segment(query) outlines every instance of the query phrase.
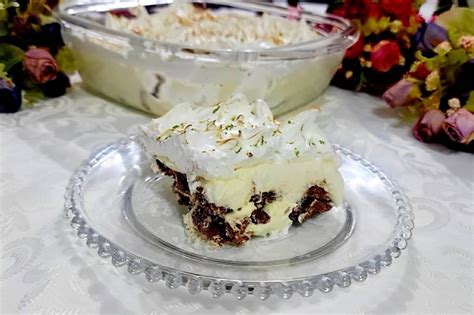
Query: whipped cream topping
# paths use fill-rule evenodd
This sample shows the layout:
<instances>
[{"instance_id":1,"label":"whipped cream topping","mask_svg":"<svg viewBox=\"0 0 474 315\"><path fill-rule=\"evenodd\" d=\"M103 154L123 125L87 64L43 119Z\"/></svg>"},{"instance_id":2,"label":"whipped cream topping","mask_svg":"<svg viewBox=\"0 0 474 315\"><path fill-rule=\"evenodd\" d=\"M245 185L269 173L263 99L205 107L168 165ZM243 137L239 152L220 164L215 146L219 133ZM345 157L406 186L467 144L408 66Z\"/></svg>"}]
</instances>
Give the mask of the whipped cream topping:
<instances>
[{"instance_id":1,"label":"whipped cream topping","mask_svg":"<svg viewBox=\"0 0 474 315\"><path fill-rule=\"evenodd\" d=\"M338 160L330 144L316 124L318 111L314 109L305 111L283 122L275 120L267 104L260 99L250 104L244 95L239 94L226 101L212 107L200 108L194 108L190 103L182 103L175 106L165 115L154 120L146 126L141 127L144 136L141 141L145 151L161 161L174 170L186 174L190 182L199 177L208 179L213 178L225 178L232 177L239 168L248 167L262 163L285 163L295 160L303 161L308 160Z\"/></svg>"},{"instance_id":2,"label":"whipped cream topping","mask_svg":"<svg viewBox=\"0 0 474 315\"><path fill-rule=\"evenodd\" d=\"M154 14L149 14L143 6L130 9L135 18L128 18L107 13L105 21L106 27L116 30L128 32L141 36L166 42L186 44L197 47L232 49L262 49L302 42L318 38L319 36L303 19L299 21L291 20L276 16L267 15L257 16L229 10L214 12L196 7L188 3L174 3Z\"/></svg>"}]
</instances>

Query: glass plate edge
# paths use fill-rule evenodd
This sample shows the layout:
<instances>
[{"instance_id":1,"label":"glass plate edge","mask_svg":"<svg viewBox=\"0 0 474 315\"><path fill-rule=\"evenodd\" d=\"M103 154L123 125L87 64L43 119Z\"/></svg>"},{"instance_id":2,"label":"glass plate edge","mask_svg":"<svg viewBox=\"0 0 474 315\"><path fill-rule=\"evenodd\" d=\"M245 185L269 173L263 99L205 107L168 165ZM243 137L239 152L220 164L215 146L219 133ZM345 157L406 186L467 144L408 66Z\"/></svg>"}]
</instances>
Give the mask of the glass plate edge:
<instances>
[{"instance_id":1,"label":"glass plate edge","mask_svg":"<svg viewBox=\"0 0 474 315\"><path fill-rule=\"evenodd\" d=\"M333 145L336 152L349 158L359 163L367 170L376 176L385 184L393 198L397 208L398 222L394 230L392 239L384 248L380 249L368 258L355 265L323 274L285 280L259 281L241 281L237 279L218 278L211 276L185 272L171 267L159 265L129 253L117 245L113 243L88 226L86 220L82 214L82 187L89 173L101 160L121 147L136 142L136 136L131 136L100 147L93 152L73 173L66 188L65 199L65 213L71 225L76 231L78 237L85 240L87 246L96 250L99 256L103 258L110 258L113 265L117 267L127 266L128 272L133 275L144 274L146 279L150 282L163 281L168 288L175 289L185 285L189 293L194 294L207 290L215 299L230 292L238 301L251 294L262 300L272 295L276 295L283 299L289 299L295 292L304 297L310 297L316 290L327 294L336 286L343 288L351 286L352 281L361 282L367 279L369 275L376 275L385 267L390 266L394 258L400 257L402 250L406 249L414 227L414 215L408 199L402 190L391 178L372 163L361 156L339 145Z\"/></svg>"}]
</instances>

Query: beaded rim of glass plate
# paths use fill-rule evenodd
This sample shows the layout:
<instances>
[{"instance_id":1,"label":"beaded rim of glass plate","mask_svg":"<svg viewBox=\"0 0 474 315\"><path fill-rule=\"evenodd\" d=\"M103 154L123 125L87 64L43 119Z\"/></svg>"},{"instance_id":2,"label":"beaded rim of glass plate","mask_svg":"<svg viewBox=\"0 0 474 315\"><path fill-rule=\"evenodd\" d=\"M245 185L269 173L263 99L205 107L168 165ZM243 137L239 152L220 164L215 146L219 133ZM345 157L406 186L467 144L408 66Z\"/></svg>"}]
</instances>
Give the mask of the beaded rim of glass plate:
<instances>
[{"instance_id":1,"label":"beaded rim of glass plate","mask_svg":"<svg viewBox=\"0 0 474 315\"><path fill-rule=\"evenodd\" d=\"M70 220L71 225L77 232L78 237L86 240L86 244L91 248L95 249L100 257L105 258L111 257L112 264L117 267L127 266L128 272L133 275L144 274L146 279L150 282L164 281L168 288L175 289L185 285L189 293L194 294L204 291L210 292L211 296L216 298L228 293L232 294L236 299L241 300L250 294L263 300L272 295L276 295L283 299L289 299L295 292L304 297L310 297L316 290L325 293L331 292L334 286L345 288L350 286L353 280L359 282L366 280L369 274L374 275L378 274L382 268L391 265L393 258L399 258L402 250L406 249L408 241L411 237L414 226L414 216L407 197L397 185L383 172L372 163L360 156L338 145L334 145L335 151L359 163L365 168L380 179L387 187L397 207L398 222L394 231L394 237L387 245L385 250L375 253L370 258L352 266L320 275L282 281L278 280L270 281L241 281L237 279L228 279L185 272L171 267L158 265L127 252L118 245L111 242L89 227L82 214L82 193L83 185L88 175L101 160L121 147L135 141L135 135L101 147L97 150L75 170L67 186L65 196L65 207L66 215Z\"/></svg>"}]
</instances>

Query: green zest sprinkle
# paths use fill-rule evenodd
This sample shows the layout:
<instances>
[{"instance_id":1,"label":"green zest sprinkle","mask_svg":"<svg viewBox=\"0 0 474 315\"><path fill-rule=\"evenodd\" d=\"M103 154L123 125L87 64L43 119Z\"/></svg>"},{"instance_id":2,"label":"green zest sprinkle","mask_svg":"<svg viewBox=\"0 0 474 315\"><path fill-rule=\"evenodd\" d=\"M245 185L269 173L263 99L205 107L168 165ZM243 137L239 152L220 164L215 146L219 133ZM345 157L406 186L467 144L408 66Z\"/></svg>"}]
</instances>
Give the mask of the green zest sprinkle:
<instances>
[{"instance_id":1,"label":"green zest sprinkle","mask_svg":"<svg viewBox=\"0 0 474 315\"><path fill-rule=\"evenodd\" d=\"M226 128L223 129L228 130L229 130L233 128L235 126L231 124L228 125L224 127Z\"/></svg>"},{"instance_id":2,"label":"green zest sprinkle","mask_svg":"<svg viewBox=\"0 0 474 315\"><path fill-rule=\"evenodd\" d=\"M239 147L235 152L235 153L239 153L242 149L242 147Z\"/></svg>"},{"instance_id":3,"label":"green zest sprinkle","mask_svg":"<svg viewBox=\"0 0 474 315\"><path fill-rule=\"evenodd\" d=\"M180 126L178 125L174 125L172 128L172 130L174 130L178 128Z\"/></svg>"},{"instance_id":4,"label":"green zest sprinkle","mask_svg":"<svg viewBox=\"0 0 474 315\"><path fill-rule=\"evenodd\" d=\"M259 145L263 146L263 145L265 142L263 134L262 136L260 136L256 143L251 146L257 147Z\"/></svg>"},{"instance_id":5,"label":"green zest sprinkle","mask_svg":"<svg viewBox=\"0 0 474 315\"><path fill-rule=\"evenodd\" d=\"M217 107L212 111L213 114L217 112L220 108L220 105L215 106Z\"/></svg>"},{"instance_id":6,"label":"green zest sprinkle","mask_svg":"<svg viewBox=\"0 0 474 315\"><path fill-rule=\"evenodd\" d=\"M290 144L294 144L296 142L293 141L291 141L286 143Z\"/></svg>"},{"instance_id":7,"label":"green zest sprinkle","mask_svg":"<svg viewBox=\"0 0 474 315\"><path fill-rule=\"evenodd\" d=\"M309 143L310 146L315 146L315 142L312 140L310 140Z\"/></svg>"},{"instance_id":8,"label":"green zest sprinkle","mask_svg":"<svg viewBox=\"0 0 474 315\"><path fill-rule=\"evenodd\" d=\"M281 134L281 131L278 129L276 129L272 134L272 136L274 136L278 133Z\"/></svg>"},{"instance_id":9,"label":"green zest sprinkle","mask_svg":"<svg viewBox=\"0 0 474 315\"><path fill-rule=\"evenodd\" d=\"M295 148L294 150L296 157L299 157L300 153L300 151L299 150Z\"/></svg>"},{"instance_id":10,"label":"green zest sprinkle","mask_svg":"<svg viewBox=\"0 0 474 315\"><path fill-rule=\"evenodd\" d=\"M325 141L321 140L319 140L320 145L321 144L325 144Z\"/></svg>"},{"instance_id":11,"label":"green zest sprinkle","mask_svg":"<svg viewBox=\"0 0 474 315\"><path fill-rule=\"evenodd\" d=\"M301 133L303 130L304 124L303 123L300 129Z\"/></svg>"},{"instance_id":12,"label":"green zest sprinkle","mask_svg":"<svg viewBox=\"0 0 474 315\"><path fill-rule=\"evenodd\" d=\"M288 124L292 124L292 121L290 120L288 120Z\"/></svg>"}]
</instances>

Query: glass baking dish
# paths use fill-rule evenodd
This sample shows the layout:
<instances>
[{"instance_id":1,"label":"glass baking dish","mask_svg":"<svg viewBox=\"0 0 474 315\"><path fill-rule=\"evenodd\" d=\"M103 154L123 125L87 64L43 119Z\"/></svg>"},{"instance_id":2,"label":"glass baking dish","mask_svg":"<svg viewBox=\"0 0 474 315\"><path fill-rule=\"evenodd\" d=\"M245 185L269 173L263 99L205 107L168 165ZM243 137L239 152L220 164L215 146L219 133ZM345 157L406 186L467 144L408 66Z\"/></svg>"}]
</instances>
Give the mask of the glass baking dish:
<instances>
[{"instance_id":1,"label":"glass baking dish","mask_svg":"<svg viewBox=\"0 0 474 315\"><path fill-rule=\"evenodd\" d=\"M311 102L326 88L342 59L345 50L357 40L358 33L350 22L339 17L303 12L300 17L311 25L321 36L314 40L269 49L214 49L198 48L184 44L176 44L149 39L132 34L106 28L104 24L106 11L145 6L149 12L154 12L174 1L147 0L143 1L102 1L95 2L73 1L61 5L58 14L63 24L63 36L74 52L79 62L79 71L87 88L125 104L156 115L163 115L175 104L186 101L194 103L199 106L211 106L235 93L244 93L250 100L265 99L276 116ZM184 1L206 6L208 10L237 10L258 14L268 14L289 17L288 9L270 4L226 1Z\"/></svg>"}]
</instances>

